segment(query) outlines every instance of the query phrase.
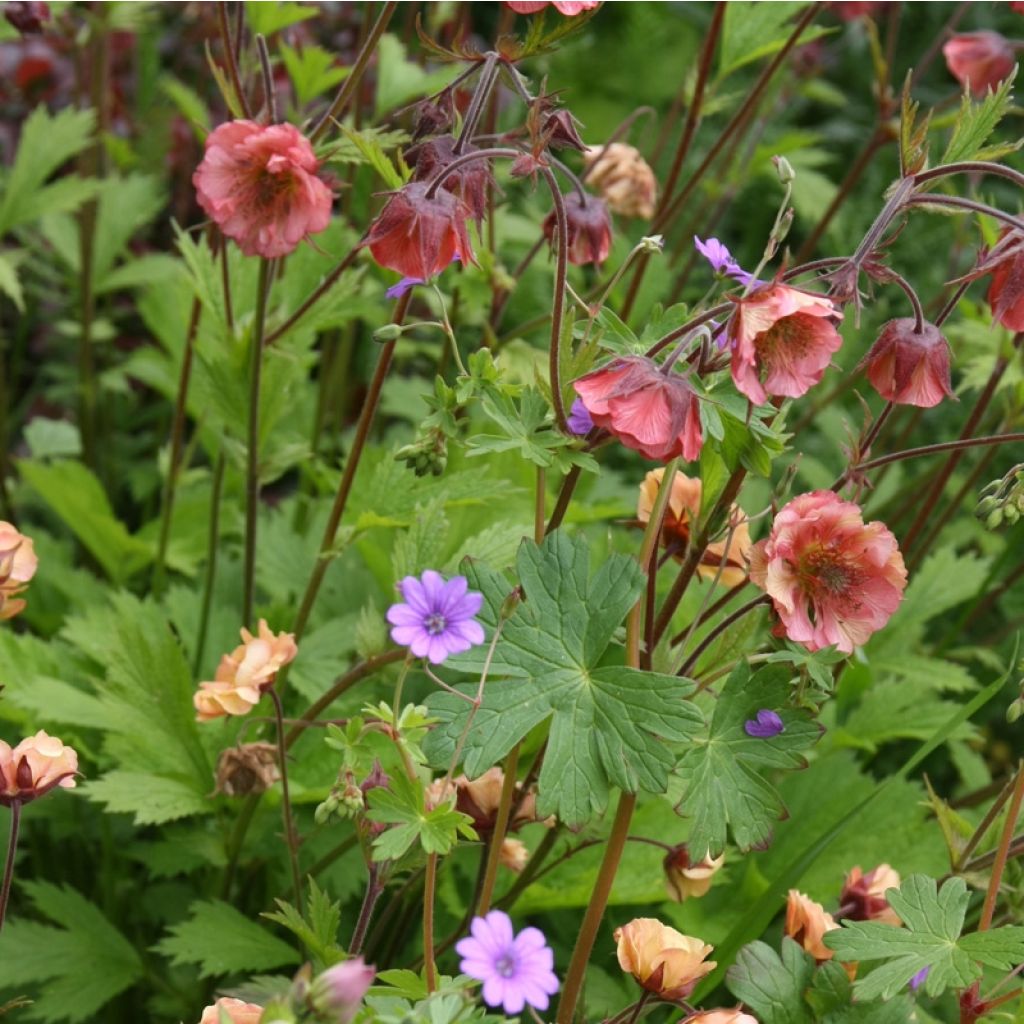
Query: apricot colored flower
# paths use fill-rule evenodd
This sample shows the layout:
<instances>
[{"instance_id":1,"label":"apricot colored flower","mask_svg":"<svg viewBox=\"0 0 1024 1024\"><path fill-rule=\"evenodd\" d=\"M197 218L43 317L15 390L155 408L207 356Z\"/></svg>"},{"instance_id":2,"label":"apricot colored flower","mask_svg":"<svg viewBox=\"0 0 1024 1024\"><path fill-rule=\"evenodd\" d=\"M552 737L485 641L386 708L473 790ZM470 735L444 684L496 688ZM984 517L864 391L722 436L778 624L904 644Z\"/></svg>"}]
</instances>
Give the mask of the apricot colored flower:
<instances>
[{"instance_id":1,"label":"apricot colored flower","mask_svg":"<svg viewBox=\"0 0 1024 1024\"><path fill-rule=\"evenodd\" d=\"M698 459L703 442L697 395L684 377L671 371L663 372L650 358L625 355L575 381L574 386L596 426L607 429L625 445L651 460L666 462L680 455L689 462Z\"/></svg>"},{"instance_id":2,"label":"apricot colored flower","mask_svg":"<svg viewBox=\"0 0 1024 1024\"><path fill-rule=\"evenodd\" d=\"M22 534L10 522L0 521L0 620L9 619L24 609L26 602L17 597L26 587L35 574L38 564L32 539Z\"/></svg>"},{"instance_id":3,"label":"apricot colored flower","mask_svg":"<svg viewBox=\"0 0 1024 1024\"><path fill-rule=\"evenodd\" d=\"M707 855L701 861L695 862L691 860L686 844L679 844L667 853L663 862L669 896L675 901L682 902L689 898L701 898L710 890L713 877L720 869L724 863L724 853L715 859Z\"/></svg>"},{"instance_id":4,"label":"apricot colored flower","mask_svg":"<svg viewBox=\"0 0 1024 1024\"><path fill-rule=\"evenodd\" d=\"M263 1012L263 1007L237 999L228 997L223 997L204 1009L199 1024L220 1024L222 1010L234 1024L259 1024L260 1018Z\"/></svg>"},{"instance_id":5,"label":"apricot colored flower","mask_svg":"<svg viewBox=\"0 0 1024 1024\"><path fill-rule=\"evenodd\" d=\"M684 1019L683 1024L758 1024L757 1019L738 1008L728 1009L718 1009L702 1012Z\"/></svg>"},{"instance_id":6,"label":"apricot colored flower","mask_svg":"<svg viewBox=\"0 0 1024 1024\"><path fill-rule=\"evenodd\" d=\"M600 264L609 256L611 244L611 223L607 206L601 199L588 195L584 198L575 190L563 196L566 216L568 245L567 258L573 265ZM556 233L557 219L554 210L548 214L543 224L543 231L547 239L553 242Z\"/></svg>"},{"instance_id":7,"label":"apricot colored flower","mask_svg":"<svg viewBox=\"0 0 1024 1024\"><path fill-rule=\"evenodd\" d=\"M757 405L763 403L768 396L800 397L821 380L833 354L841 347L842 341L833 321L842 317L829 298L776 283L758 289L745 298L735 300L736 308L729 322L727 339L732 351L731 372L736 388Z\"/></svg>"},{"instance_id":8,"label":"apricot colored flower","mask_svg":"<svg viewBox=\"0 0 1024 1024\"><path fill-rule=\"evenodd\" d=\"M887 890L900 887L900 875L889 865L884 863L864 874L859 866L852 869L846 878L840 898L840 909L836 915L842 919L865 921L871 920L898 926L903 923L894 910L890 907L885 895Z\"/></svg>"},{"instance_id":9,"label":"apricot colored flower","mask_svg":"<svg viewBox=\"0 0 1024 1024\"><path fill-rule=\"evenodd\" d=\"M507 6L517 13L524 14L529 14L537 12L550 5L561 14L567 16L574 16L584 11L593 9L598 6L600 0L507 0Z\"/></svg>"},{"instance_id":10,"label":"apricot colored flower","mask_svg":"<svg viewBox=\"0 0 1024 1024\"><path fill-rule=\"evenodd\" d=\"M833 951L823 944L823 934L839 927L832 915L828 914L821 905L795 889L791 889L788 894L785 927L785 933L797 942L820 963L833 958Z\"/></svg>"},{"instance_id":11,"label":"apricot colored flower","mask_svg":"<svg viewBox=\"0 0 1024 1024\"><path fill-rule=\"evenodd\" d=\"M987 297L995 318L1003 327L1015 332L1024 331L1024 233L1007 229L1002 234L999 241L985 260L984 267L991 272L992 278Z\"/></svg>"},{"instance_id":12,"label":"apricot colored flower","mask_svg":"<svg viewBox=\"0 0 1024 1024\"><path fill-rule=\"evenodd\" d=\"M890 321L884 325L878 338L864 359L868 380L883 398L895 403L930 408L953 394L950 384L950 347L938 328L926 321L918 333L914 318L902 318Z\"/></svg>"},{"instance_id":13,"label":"apricot colored flower","mask_svg":"<svg viewBox=\"0 0 1024 1024\"><path fill-rule=\"evenodd\" d=\"M207 721L226 715L244 715L258 704L262 696L274 683L280 669L295 658L298 650L292 633L272 633L265 620L260 619L257 637L243 627L240 632L243 642L230 654L223 655L213 682L202 682L194 697L198 721Z\"/></svg>"},{"instance_id":14,"label":"apricot colored flower","mask_svg":"<svg viewBox=\"0 0 1024 1024\"><path fill-rule=\"evenodd\" d=\"M1006 38L994 31L984 30L954 35L943 46L943 53L950 73L977 98L983 97L990 89L994 89L1013 72L1015 61L1013 46Z\"/></svg>"},{"instance_id":15,"label":"apricot colored flower","mask_svg":"<svg viewBox=\"0 0 1024 1024\"><path fill-rule=\"evenodd\" d=\"M262 125L250 120L234 120L218 126L206 139L204 158L192 177L199 204L226 236L236 241L244 254L273 258L290 254L305 237L323 231L330 222L333 197L327 185L317 176L319 164L310 142L291 124Z\"/></svg>"},{"instance_id":16,"label":"apricot colored flower","mask_svg":"<svg viewBox=\"0 0 1024 1024\"><path fill-rule=\"evenodd\" d=\"M906 569L894 535L880 522L864 524L860 507L830 491L818 491L798 496L781 509L773 523L769 537L751 548L750 581L767 592L781 621L780 631L812 652L831 645L848 654L888 622L900 603L906 583Z\"/></svg>"},{"instance_id":17,"label":"apricot colored flower","mask_svg":"<svg viewBox=\"0 0 1024 1024\"><path fill-rule=\"evenodd\" d=\"M615 930L614 935L620 967L631 974L642 987L668 1001L673 1001L686 998L699 980L715 968L716 962L706 960L713 947L650 918L638 918Z\"/></svg>"},{"instance_id":18,"label":"apricot colored flower","mask_svg":"<svg viewBox=\"0 0 1024 1024\"><path fill-rule=\"evenodd\" d=\"M732 587L741 583L747 578L747 565L751 544L748 527L744 513L737 505L732 505L728 524L732 527L731 538L728 532L722 540L709 544L702 555L696 571L701 578L714 580L724 559L726 563L719 579L723 586ZM676 471L663 524L661 542L681 560L689 542L691 524L699 515L702 492L702 481ZM637 509L637 519L644 524L648 523L665 470L659 468L648 472L640 486Z\"/></svg>"},{"instance_id":19,"label":"apricot colored flower","mask_svg":"<svg viewBox=\"0 0 1024 1024\"><path fill-rule=\"evenodd\" d=\"M394 193L371 226L365 241L379 266L394 270L406 277L428 280L446 268L458 254L463 261L476 262L469 237L466 222L471 210L462 199L444 187L438 187L432 196L427 195L429 186L426 182L412 181Z\"/></svg>"},{"instance_id":20,"label":"apricot colored flower","mask_svg":"<svg viewBox=\"0 0 1024 1024\"><path fill-rule=\"evenodd\" d=\"M522 841L506 837L503 841L499 853L499 863L506 868L516 874L521 873L529 860L529 850Z\"/></svg>"},{"instance_id":21,"label":"apricot colored flower","mask_svg":"<svg viewBox=\"0 0 1024 1024\"><path fill-rule=\"evenodd\" d=\"M612 143L607 146L588 147L584 152L583 158L587 173L587 180L601 195L612 211L623 216L650 219L654 216L654 206L657 195L657 184L653 170L635 147L622 143Z\"/></svg>"},{"instance_id":22,"label":"apricot colored flower","mask_svg":"<svg viewBox=\"0 0 1024 1024\"><path fill-rule=\"evenodd\" d=\"M24 739L13 749L0 739L0 804L10 806L14 803L24 804L41 797L55 787L74 788L78 764L76 751L40 729L34 736Z\"/></svg>"}]
</instances>

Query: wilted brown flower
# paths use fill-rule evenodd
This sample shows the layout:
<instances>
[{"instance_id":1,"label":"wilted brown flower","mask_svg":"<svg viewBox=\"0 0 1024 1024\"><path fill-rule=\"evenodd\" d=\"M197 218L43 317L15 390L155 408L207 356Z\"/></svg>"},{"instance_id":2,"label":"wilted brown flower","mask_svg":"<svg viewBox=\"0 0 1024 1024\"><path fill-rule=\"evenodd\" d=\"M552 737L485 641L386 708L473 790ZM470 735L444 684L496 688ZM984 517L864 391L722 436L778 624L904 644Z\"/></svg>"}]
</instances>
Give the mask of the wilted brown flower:
<instances>
[{"instance_id":1,"label":"wilted brown flower","mask_svg":"<svg viewBox=\"0 0 1024 1024\"><path fill-rule=\"evenodd\" d=\"M502 865L516 874L521 873L529 859L529 850L521 840L506 837L503 841L499 854L499 860Z\"/></svg>"},{"instance_id":2,"label":"wilted brown flower","mask_svg":"<svg viewBox=\"0 0 1024 1024\"><path fill-rule=\"evenodd\" d=\"M584 161L588 170L587 181L597 189L613 211L624 216L652 219L654 212L654 206L657 194L657 182L653 171L635 147L617 142L606 146L589 147L584 153Z\"/></svg>"},{"instance_id":3,"label":"wilted brown flower","mask_svg":"<svg viewBox=\"0 0 1024 1024\"><path fill-rule=\"evenodd\" d=\"M277 748L275 744L263 742L254 742L227 748L220 754L217 765L215 793L231 797L262 793L281 778L277 762Z\"/></svg>"}]
</instances>

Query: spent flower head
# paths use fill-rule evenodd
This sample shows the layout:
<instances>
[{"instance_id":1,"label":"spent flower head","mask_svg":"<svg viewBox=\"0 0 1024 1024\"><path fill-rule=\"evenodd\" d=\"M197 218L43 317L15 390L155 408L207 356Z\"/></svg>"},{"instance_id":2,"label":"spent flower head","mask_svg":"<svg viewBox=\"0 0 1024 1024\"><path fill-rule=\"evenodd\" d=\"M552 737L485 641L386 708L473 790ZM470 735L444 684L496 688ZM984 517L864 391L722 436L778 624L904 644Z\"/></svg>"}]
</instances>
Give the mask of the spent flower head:
<instances>
[{"instance_id":1,"label":"spent flower head","mask_svg":"<svg viewBox=\"0 0 1024 1024\"><path fill-rule=\"evenodd\" d=\"M506 1014L520 1014L527 1005L541 1011L548 1009L551 995L558 991L559 983L553 969L553 954L542 932L530 926L515 935L510 917L502 911L493 910L483 917L475 917L471 925L471 936L460 940L454 948L461 957L460 970L470 977L483 982L482 996L488 1007L501 1007Z\"/></svg>"},{"instance_id":2,"label":"spent flower head","mask_svg":"<svg viewBox=\"0 0 1024 1024\"><path fill-rule=\"evenodd\" d=\"M440 664L453 654L464 652L484 641L484 630L475 618L483 603L482 593L469 591L466 577L455 576L448 580L435 571L427 570L419 577L407 576L397 585L404 601L390 606L386 618L392 626L391 635L395 643L408 647L414 656L427 658L432 664Z\"/></svg>"}]
</instances>

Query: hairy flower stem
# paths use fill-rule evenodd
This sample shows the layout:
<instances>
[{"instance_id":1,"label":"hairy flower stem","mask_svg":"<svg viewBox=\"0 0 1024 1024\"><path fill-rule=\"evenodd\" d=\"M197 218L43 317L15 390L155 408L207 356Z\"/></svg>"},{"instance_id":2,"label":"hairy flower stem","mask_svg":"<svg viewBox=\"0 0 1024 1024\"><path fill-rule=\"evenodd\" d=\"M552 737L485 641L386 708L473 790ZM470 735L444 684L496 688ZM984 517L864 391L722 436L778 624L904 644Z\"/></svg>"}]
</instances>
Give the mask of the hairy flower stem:
<instances>
[{"instance_id":1,"label":"hairy flower stem","mask_svg":"<svg viewBox=\"0 0 1024 1024\"><path fill-rule=\"evenodd\" d=\"M21 803L16 800L10 804L11 820L7 854L2 882L0 885L0 930L2 930L14 873L14 868L18 839L21 810Z\"/></svg>"},{"instance_id":2,"label":"hairy flower stem","mask_svg":"<svg viewBox=\"0 0 1024 1024\"><path fill-rule=\"evenodd\" d=\"M267 334L264 340L264 345L268 347L293 328L301 319L337 281L341 276L355 261L361 251L360 245L356 245L330 272L300 305L292 315L282 324Z\"/></svg>"},{"instance_id":3,"label":"hairy flower stem","mask_svg":"<svg viewBox=\"0 0 1024 1024\"><path fill-rule=\"evenodd\" d=\"M517 743L509 753L503 766L504 779L493 830L489 845L485 871L479 897L477 914L483 916L490 910L500 859L501 851L511 814L521 743Z\"/></svg>"},{"instance_id":4,"label":"hairy flower stem","mask_svg":"<svg viewBox=\"0 0 1024 1024\"><path fill-rule=\"evenodd\" d=\"M207 548L207 560L199 622L197 633L193 663L193 675L199 678L207 638L216 574L219 545L219 529L220 507L226 461L223 451L218 456L214 467L211 486L210 507Z\"/></svg>"},{"instance_id":5,"label":"hairy flower stem","mask_svg":"<svg viewBox=\"0 0 1024 1024\"><path fill-rule=\"evenodd\" d=\"M612 886L622 855L637 800L636 794L621 792L611 831L605 846L605 851L566 974L556 1017L557 1024L572 1024L584 980L588 963L610 895Z\"/></svg>"},{"instance_id":6,"label":"hairy flower stem","mask_svg":"<svg viewBox=\"0 0 1024 1024\"><path fill-rule=\"evenodd\" d=\"M330 554L352 487L359 464L380 399L382 388L393 358L396 342L391 339L382 345L377 365L360 413L353 442L334 501L320 546L320 550L298 612L293 630L298 641L304 632L330 562ZM408 292L397 301L391 323L398 325L402 324L412 293Z\"/></svg>"},{"instance_id":7,"label":"hairy flower stem","mask_svg":"<svg viewBox=\"0 0 1024 1024\"><path fill-rule=\"evenodd\" d=\"M903 201L903 206L938 206L956 209L961 209L981 214L999 220L1020 231L1024 231L1024 220L991 206L964 197L927 194L909 196Z\"/></svg>"},{"instance_id":8,"label":"hairy flower stem","mask_svg":"<svg viewBox=\"0 0 1024 1024\"><path fill-rule=\"evenodd\" d=\"M856 459L869 451L896 406L889 400L857 443L853 458ZM832 484L831 490L838 492L844 485L848 479L861 468L854 460L851 463Z\"/></svg>"},{"instance_id":9,"label":"hairy flower stem","mask_svg":"<svg viewBox=\"0 0 1024 1024\"><path fill-rule=\"evenodd\" d=\"M920 457L947 451L961 451L974 447L980 447L1010 443L1024 443L1024 431L976 438L970 438L920 447L884 455L861 464L857 469L864 471L907 459ZM904 546L909 545L909 539L904 541Z\"/></svg>"},{"instance_id":10,"label":"hairy flower stem","mask_svg":"<svg viewBox=\"0 0 1024 1024\"><path fill-rule=\"evenodd\" d=\"M423 925L424 970L427 993L433 993L437 989L436 969L434 959L434 910L438 854L432 853L427 856L424 882Z\"/></svg>"},{"instance_id":11,"label":"hairy flower stem","mask_svg":"<svg viewBox=\"0 0 1024 1024\"><path fill-rule=\"evenodd\" d=\"M487 101L491 95L499 74L500 55L494 51L489 51L484 57L480 67L478 81L464 119L460 133L453 148L453 153L457 156L462 153L475 131Z\"/></svg>"},{"instance_id":12,"label":"hairy flower stem","mask_svg":"<svg viewBox=\"0 0 1024 1024\"><path fill-rule=\"evenodd\" d=\"M298 838L294 827L289 789L287 758L287 750L281 697L272 685L269 690L274 707L278 750L278 756L282 787L282 814L293 884L293 902L295 907L301 907L302 886L298 860Z\"/></svg>"},{"instance_id":13,"label":"hairy flower stem","mask_svg":"<svg viewBox=\"0 0 1024 1024\"><path fill-rule=\"evenodd\" d=\"M563 315L567 282L568 236L565 204L554 175L550 168L544 167L541 171L549 187L554 205L558 238L549 352L549 379L556 422L559 430L564 433L569 433L562 393L560 348L563 325Z\"/></svg>"},{"instance_id":14,"label":"hairy flower stem","mask_svg":"<svg viewBox=\"0 0 1024 1024\"><path fill-rule=\"evenodd\" d=\"M333 122L342 116L356 90L380 40L398 6L397 0L388 0L366 38L363 42L354 64L331 105L312 129L309 135L310 141L315 144Z\"/></svg>"},{"instance_id":15,"label":"hairy flower stem","mask_svg":"<svg viewBox=\"0 0 1024 1024\"><path fill-rule=\"evenodd\" d=\"M999 889L1005 868L1009 849L1024 797L1024 763L1019 763L1014 788L1007 811L1007 815L996 852L991 875L977 930L981 932L987 930L991 925Z\"/></svg>"},{"instance_id":16,"label":"hairy flower stem","mask_svg":"<svg viewBox=\"0 0 1024 1024\"><path fill-rule=\"evenodd\" d=\"M360 911L348 948L348 956L353 957L361 953L368 928L372 918L374 910L385 887L380 880L380 872L378 863L371 861L368 867L369 879Z\"/></svg>"},{"instance_id":17,"label":"hairy flower stem","mask_svg":"<svg viewBox=\"0 0 1024 1024\"><path fill-rule=\"evenodd\" d=\"M246 94L242 86L239 73L236 48L233 44L227 18L227 5L226 0L220 0L217 6L218 23L229 77L239 110L246 119L251 119L252 113ZM241 35L240 31L236 41L240 43Z\"/></svg>"},{"instance_id":18,"label":"hairy flower stem","mask_svg":"<svg viewBox=\"0 0 1024 1024\"><path fill-rule=\"evenodd\" d=\"M250 343L250 383L247 440L246 487L246 512L243 581L242 622L251 628L253 612L259 495L259 410L263 355L263 340L273 261L261 258L257 288L256 307Z\"/></svg>"}]
</instances>

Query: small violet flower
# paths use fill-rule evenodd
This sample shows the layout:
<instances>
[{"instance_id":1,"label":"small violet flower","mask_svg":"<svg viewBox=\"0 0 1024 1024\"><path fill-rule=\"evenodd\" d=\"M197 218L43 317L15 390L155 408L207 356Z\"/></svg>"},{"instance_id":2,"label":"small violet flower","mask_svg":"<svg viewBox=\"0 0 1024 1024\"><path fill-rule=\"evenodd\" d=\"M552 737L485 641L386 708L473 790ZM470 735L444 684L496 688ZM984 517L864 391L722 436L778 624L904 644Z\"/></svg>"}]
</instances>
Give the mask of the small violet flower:
<instances>
[{"instance_id":1,"label":"small violet flower","mask_svg":"<svg viewBox=\"0 0 1024 1024\"><path fill-rule=\"evenodd\" d=\"M437 572L427 569L420 578L406 576L397 586L405 602L392 605L387 612L387 620L393 627L391 637L398 644L409 647L415 657L426 657L432 664L441 664L451 655L466 651L484 641L484 630L474 617L483 605L482 593L469 591L466 577L456 576L447 581Z\"/></svg>"},{"instance_id":2,"label":"small violet flower","mask_svg":"<svg viewBox=\"0 0 1024 1024\"><path fill-rule=\"evenodd\" d=\"M925 982L928 976L930 969L930 965L923 968L919 971L910 979L909 984L910 989L916 992Z\"/></svg>"},{"instance_id":3,"label":"small violet flower","mask_svg":"<svg viewBox=\"0 0 1024 1024\"><path fill-rule=\"evenodd\" d=\"M694 235L694 244L696 249L709 263L716 274L722 276L730 276L745 286L761 283L748 272L742 269L725 245L716 238L710 238L705 241Z\"/></svg>"},{"instance_id":4,"label":"small violet flower","mask_svg":"<svg viewBox=\"0 0 1024 1024\"><path fill-rule=\"evenodd\" d=\"M744 730L749 736L757 738L773 738L784 731L784 725L781 718L776 712L766 709L761 709L756 714L755 719L747 720L744 725Z\"/></svg>"},{"instance_id":5,"label":"small violet flower","mask_svg":"<svg viewBox=\"0 0 1024 1024\"><path fill-rule=\"evenodd\" d=\"M425 279L421 277L416 277L408 276L402 278L395 284L388 288L385 292L385 296L390 299L399 299L414 287L426 283ZM455 262L460 260L459 253L455 253L451 262Z\"/></svg>"},{"instance_id":6,"label":"small violet flower","mask_svg":"<svg viewBox=\"0 0 1024 1024\"><path fill-rule=\"evenodd\" d=\"M579 436L584 436L594 429L594 423L582 399L577 398L573 401L567 421L567 425L572 433Z\"/></svg>"},{"instance_id":7,"label":"small violet flower","mask_svg":"<svg viewBox=\"0 0 1024 1024\"><path fill-rule=\"evenodd\" d=\"M553 971L553 954L542 932L530 926L515 935L508 914L495 910L482 917L476 917L471 924L471 936L456 943L456 950L462 958L460 969L464 974L483 982L482 998L489 1007L502 1007L507 1015L520 1014L526 1005L541 1011L548 1009L550 996L559 990L559 982Z\"/></svg>"}]
</instances>

